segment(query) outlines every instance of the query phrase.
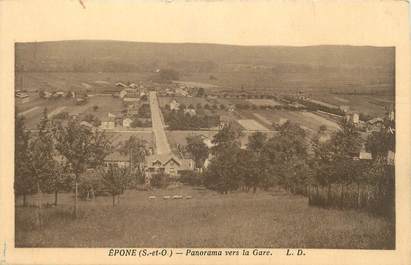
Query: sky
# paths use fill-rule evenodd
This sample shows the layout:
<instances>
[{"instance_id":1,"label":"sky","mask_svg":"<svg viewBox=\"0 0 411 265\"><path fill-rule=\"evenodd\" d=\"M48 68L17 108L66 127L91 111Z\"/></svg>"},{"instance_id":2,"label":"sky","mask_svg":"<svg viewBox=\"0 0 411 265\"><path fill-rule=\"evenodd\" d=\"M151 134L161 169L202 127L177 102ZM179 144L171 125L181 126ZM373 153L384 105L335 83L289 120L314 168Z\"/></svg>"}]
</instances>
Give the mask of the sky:
<instances>
[{"instance_id":1,"label":"sky","mask_svg":"<svg viewBox=\"0 0 411 265\"><path fill-rule=\"evenodd\" d=\"M390 40L397 38L398 32L394 30L402 23L400 13L408 14L408 9L404 9L408 3L401 1L377 1L365 0L361 1L347 0L343 1L309 0L294 1L288 0L260 0L252 1L238 0L216 1L188 1L177 0L171 1L91 0L83 0L85 9L78 0L34 0L26 1L6 0L0 2L0 28L3 23L3 33L7 27L17 29L8 32L15 41L35 41L77 39L102 39L159 42L199 42L250 45L307 45L320 44L389 45Z\"/></svg>"}]
</instances>

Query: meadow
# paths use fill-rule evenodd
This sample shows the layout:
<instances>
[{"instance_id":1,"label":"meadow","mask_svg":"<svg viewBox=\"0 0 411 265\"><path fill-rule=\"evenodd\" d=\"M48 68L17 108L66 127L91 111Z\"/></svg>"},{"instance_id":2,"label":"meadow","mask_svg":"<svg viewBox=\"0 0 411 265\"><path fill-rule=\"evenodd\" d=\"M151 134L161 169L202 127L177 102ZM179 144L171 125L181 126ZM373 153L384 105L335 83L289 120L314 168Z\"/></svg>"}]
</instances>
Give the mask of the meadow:
<instances>
[{"instance_id":1,"label":"meadow","mask_svg":"<svg viewBox=\"0 0 411 265\"><path fill-rule=\"evenodd\" d=\"M22 202L17 200L15 219L16 231L15 237L16 247L187 247L302 248L382 249L395 249L395 236L394 225L387 220L370 215L366 213L348 210L326 209L309 206L306 198L286 193L282 190L262 191L255 193L235 192L225 195L200 188L176 185L168 188L149 191L128 190L121 198L119 205L112 207L111 197L100 197L91 201L80 201L80 217L75 220L70 216L73 198L73 194L61 194L59 200L61 204L55 208L43 208L43 228L34 226L36 208L23 208L18 206ZM165 200L163 195L191 195L193 199ZM53 201L52 194L48 200ZM155 199L148 198L156 195Z\"/></svg>"}]
</instances>

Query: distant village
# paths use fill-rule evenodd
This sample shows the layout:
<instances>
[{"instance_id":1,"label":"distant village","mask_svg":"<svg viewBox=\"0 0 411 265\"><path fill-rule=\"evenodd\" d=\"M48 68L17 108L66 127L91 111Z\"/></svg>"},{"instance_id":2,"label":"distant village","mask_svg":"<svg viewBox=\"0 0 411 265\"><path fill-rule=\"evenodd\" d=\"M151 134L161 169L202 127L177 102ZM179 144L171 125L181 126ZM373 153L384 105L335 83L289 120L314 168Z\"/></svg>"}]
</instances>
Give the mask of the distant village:
<instances>
[{"instance_id":1,"label":"distant village","mask_svg":"<svg viewBox=\"0 0 411 265\"><path fill-rule=\"evenodd\" d=\"M250 109L277 110L310 111L321 117L331 120L337 120L343 118L352 123L362 132L362 136L365 140L368 135L381 129L384 121L384 117L375 117L364 120L358 112L352 111L348 105L336 105L320 101L310 97L299 94L282 96L253 93L246 93L208 92L203 87L186 85L182 83L175 83L167 84L122 82L118 81L114 86L95 91L84 89L66 91L62 90L38 90L38 97L47 100L53 100L62 98L71 99L75 105L80 106L87 104L91 98L98 96L108 96L122 103L122 108L114 111L108 111L96 120L82 120L81 124L93 130L104 130L116 132L148 129L152 127L150 104L148 100L150 91L156 91L158 97L166 97L171 99L165 106L160 106L163 113L162 121L170 119L167 115L181 113L182 117L195 118L204 121L205 117L212 121L201 125L208 128L200 127L181 128L193 130L219 130L233 121L228 116L238 111ZM145 165L147 172L158 172L162 169L167 174L176 176L182 171L195 169L193 160L182 151L180 145L177 145L177 153L155 155L155 148L150 148L150 153L146 160ZM105 158L106 165L128 166L130 162L128 157L116 151ZM26 91L16 90L15 94L16 100L20 105L30 102L30 96ZM352 155L354 159L372 159L371 153L366 151L364 145L358 147L358 153ZM211 102L217 102L213 104L184 104L181 100L185 98L184 102L193 98L203 98ZM272 128L265 133L275 133L276 128L290 120L282 117L278 122L272 124ZM245 99L240 103L218 104L219 98L228 99ZM324 131L319 133L319 142L325 142L330 139L330 134ZM199 134L209 149L213 146L211 137ZM210 116L200 116L199 112L214 110L219 110L218 114ZM394 121L394 111L392 107L387 112L388 118ZM174 130L167 120L164 129ZM392 161L395 153L391 152L388 156ZM242 148L246 148L247 141L242 141ZM279 104L271 104L269 100L273 100ZM211 157L204 162L206 167ZM63 113L55 114L55 119ZM182 120L182 124L187 124L187 120ZM256 105L253 100L260 103Z\"/></svg>"}]
</instances>

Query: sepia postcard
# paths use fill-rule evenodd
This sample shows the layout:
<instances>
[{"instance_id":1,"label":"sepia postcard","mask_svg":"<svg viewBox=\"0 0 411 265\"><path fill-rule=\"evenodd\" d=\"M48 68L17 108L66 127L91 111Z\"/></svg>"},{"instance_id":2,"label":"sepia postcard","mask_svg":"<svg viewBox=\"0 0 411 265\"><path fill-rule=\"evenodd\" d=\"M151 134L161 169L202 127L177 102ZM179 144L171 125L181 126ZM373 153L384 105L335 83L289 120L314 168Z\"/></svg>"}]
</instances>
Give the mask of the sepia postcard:
<instances>
[{"instance_id":1,"label":"sepia postcard","mask_svg":"<svg viewBox=\"0 0 411 265\"><path fill-rule=\"evenodd\" d=\"M323 0L267 1L128 1L60 0L0 1L0 112L2 120L0 162L0 264L397 264L411 264L410 132L411 124L409 3L405 1L329 1Z\"/></svg>"}]
</instances>

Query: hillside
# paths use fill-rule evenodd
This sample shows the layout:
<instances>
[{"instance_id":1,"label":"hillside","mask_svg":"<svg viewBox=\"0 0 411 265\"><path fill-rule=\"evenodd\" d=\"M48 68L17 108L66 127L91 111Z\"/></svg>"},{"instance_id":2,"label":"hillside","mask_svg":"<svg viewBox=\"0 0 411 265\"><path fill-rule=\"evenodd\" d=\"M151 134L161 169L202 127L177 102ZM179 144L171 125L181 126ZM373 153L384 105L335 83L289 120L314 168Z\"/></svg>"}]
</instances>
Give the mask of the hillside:
<instances>
[{"instance_id":1,"label":"hillside","mask_svg":"<svg viewBox=\"0 0 411 265\"><path fill-rule=\"evenodd\" d=\"M58 42L22 43L16 44L16 65L18 70L35 71L61 71L74 70L91 72L96 71L114 70L119 67L124 68L118 72L131 71L146 71L152 68L168 66L183 67L187 65L202 65L199 70L208 71L217 69L223 65L259 65L264 66L289 65L298 70L301 66L333 68L370 68L382 71L392 71L394 56L394 48L339 46L309 46L305 47L259 46L242 46L211 44L202 44L182 43L178 44L166 43L145 43L114 41L62 41ZM108 69L111 64L115 69Z\"/></svg>"},{"instance_id":2,"label":"hillside","mask_svg":"<svg viewBox=\"0 0 411 265\"><path fill-rule=\"evenodd\" d=\"M212 44L174 43L147 43L112 41L60 41L56 42L22 43L16 44L16 72L39 73L43 72L72 73L137 73L142 74L149 80L157 69L170 68L180 72L180 80L204 82L232 89L244 88L262 89L266 88L287 91L294 89L325 91L372 93L376 92L392 94L394 90L394 71L395 49L388 47L350 46L318 46L296 47L272 46L243 46Z\"/></svg>"}]
</instances>

